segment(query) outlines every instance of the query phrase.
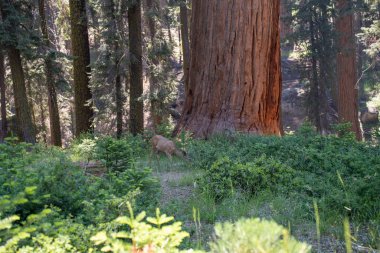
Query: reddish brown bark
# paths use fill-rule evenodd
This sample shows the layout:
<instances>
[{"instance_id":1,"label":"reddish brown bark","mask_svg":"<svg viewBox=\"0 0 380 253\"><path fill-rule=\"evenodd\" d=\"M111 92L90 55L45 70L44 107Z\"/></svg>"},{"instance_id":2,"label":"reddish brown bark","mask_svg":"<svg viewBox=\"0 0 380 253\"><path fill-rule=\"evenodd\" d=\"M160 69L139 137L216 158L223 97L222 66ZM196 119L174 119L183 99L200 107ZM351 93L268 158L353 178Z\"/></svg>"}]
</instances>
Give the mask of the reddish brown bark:
<instances>
[{"instance_id":1,"label":"reddish brown bark","mask_svg":"<svg viewBox=\"0 0 380 253\"><path fill-rule=\"evenodd\" d=\"M354 29L354 20L353 11L349 0L338 0L337 3L338 17L336 22L336 26L338 37L337 46L339 50L337 56L338 95L338 106L339 122L350 122L352 125L352 131L355 133L358 140L362 140L362 133L358 117L358 86L356 85L357 79L356 56L356 49Z\"/></svg>"},{"instance_id":2,"label":"reddish brown bark","mask_svg":"<svg viewBox=\"0 0 380 253\"><path fill-rule=\"evenodd\" d=\"M74 99L75 109L74 113L75 123L75 136L77 137L81 134L92 130L92 122L93 112L92 107L89 101L92 97L91 91L89 85L89 74L91 71L90 66L90 54L87 22L86 9L86 4L85 0L69 0L70 9L72 52L74 58L73 62L74 82Z\"/></svg>"},{"instance_id":3,"label":"reddish brown bark","mask_svg":"<svg viewBox=\"0 0 380 253\"><path fill-rule=\"evenodd\" d=\"M189 88L186 92L186 98L183 115L176 130L187 129L194 133L198 137L207 137L213 133L235 131L259 134L267 134L280 135L281 131L280 116L281 80L280 63L280 42L279 25L280 1L254 0L250 1L240 0L210 0L206 1L194 0L192 7L191 62L189 77Z\"/></svg>"}]
</instances>

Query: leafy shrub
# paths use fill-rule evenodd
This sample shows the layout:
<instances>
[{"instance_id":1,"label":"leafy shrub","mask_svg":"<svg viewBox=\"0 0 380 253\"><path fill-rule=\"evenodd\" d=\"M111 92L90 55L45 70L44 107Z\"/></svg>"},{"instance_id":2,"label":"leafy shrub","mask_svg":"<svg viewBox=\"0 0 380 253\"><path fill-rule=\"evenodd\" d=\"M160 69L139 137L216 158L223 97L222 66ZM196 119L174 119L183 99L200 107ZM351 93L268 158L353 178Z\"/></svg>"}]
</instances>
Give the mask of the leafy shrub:
<instances>
[{"instance_id":1,"label":"leafy shrub","mask_svg":"<svg viewBox=\"0 0 380 253\"><path fill-rule=\"evenodd\" d=\"M227 158L218 159L211 167L202 178L199 179L199 184L204 187L204 190L211 194L217 199L221 199L228 196L236 189L240 190L245 193L254 194L264 189L276 190L279 184L284 186L289 185L295 173L292 169L280 163L272 158L268 158L264 155L252 162L243 164L234 162Z\"/></svg>"},{"instance_id":2,"label":"leafy shrub","mask_svg":"<svg viewBox=\"0 0 380 253\"><path fill-rule=\"evenodd\" d=\"M262 221L259 219L238 220L235 224L229 222L222 224L217 224L215 227L216 240L210 244L211 249L210 253L218 253L222 252L227 253L257 253L261 252L272 253L286 252L293 253L303 253L310 252L311 247L304 243L299 242L290 236L288 231L284 228L271 221Z\"/></svg>"},{"instance_id":3,"label":"leafy shrub","mask_svg":"<svg viewBox=\"0 0 380 253\"><path fill-rule=\"evenodd\" d=\"M102 231L90 239L94 241L95 245L102 245L101 251L112 252L143 252L172 253L179 252L178 247L184 238L190 235L186 232L182 231L180 222L169 223L175 218L166 216L165 214L161 215L159 209L156 210L156 217L150 217L146 218L146 212L139 213L135 218L131 207L129 204L130 217L123 216L115 220L116 224L123 226L127 225L129 230L110 233Z\"/></svg>"},{"instance_id":4,"label":"leafy shrub","mask_svg":"<svg viewBox=\"0 0 380 253\"><path fill-rule=\"evenodd\" d=\"M151 170L147 169L138 169L131 163L128 170L116 173L108 173L103 177L87 176L82 169L76 166L67 158L67 154L60 150L36 147L31 148L25 144L14 145L10 143L0 144L0 149L3 150L0 161L0 195L15 197L27 187L36 187L37 191L33 199L15 211L18 215L25 217L32 213L37 213L45 208L43 207L52 205L61 209L62 213L67 216L81 217L86 224L111 220L120 215L119 206L128 201L136 200L137 207L147 207L156 205L159 192L157 180L153 178Z\"/></svg>"},{"instance_id":5,"label":"leafy shrub","mask_svg":"<svg viewBox=\"0 0 380 253\"><path fill-rule=\"evenodd\" d=\"M357 142L349 136L343 134L342 138L334 136L322 136L315 134L314 130L305 126L299 134L282 137L266 137L243 135L238 135L230 137L222 136L216 136L207 141L200 141L192 142L189 148L191 155L193 168L206 170L207 175L200 180L200 188L223 192L217 197L225 196L226 192L231 192L231 185L235 189L241 189L241 182L245 182L243 178L236 178L236 172L259 160L262 165L268 163L268 168L264 170L266 175L273 163L278 164L291 174L285 173L283 179L282 173L278 173L277 183L266 184L265 182L272 182L264 176L260 187L255 187L256 191L246 187L242 189L251 195L259 190L277 190L289 195L298 197L309 203L314 199L318 199L318 205L324 210L334 210L338 213L346 214L348 209L348 215L364 220L373 219L379 219L380 200L378 196L380 189L380 150L378 146ZM252 181L262 176L260 170L256 170L254 175ZM211 169L221 177L217 179L218 175L212 175ZM226 156L229 161L220 163ZM222 186L216 185L220 179ZM245 171L250 171L246 167Z\"/></svg>"}]
</instances>

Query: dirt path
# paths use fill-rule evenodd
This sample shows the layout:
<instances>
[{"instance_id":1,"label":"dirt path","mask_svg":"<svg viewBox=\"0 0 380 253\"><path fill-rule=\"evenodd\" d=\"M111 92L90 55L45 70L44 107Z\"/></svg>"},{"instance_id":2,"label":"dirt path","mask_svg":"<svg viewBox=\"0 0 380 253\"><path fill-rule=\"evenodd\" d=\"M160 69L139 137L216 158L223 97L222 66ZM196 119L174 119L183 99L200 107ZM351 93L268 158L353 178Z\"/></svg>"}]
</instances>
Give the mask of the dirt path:
<instances>
[{"instance_id":1,"label":"dirt path","mask_svg":"<svg viewBox=\"0 0 380 253\"><path fill-rule=\"evenodd\" d=\"M173 201L181 200L185 201L192 197L193 191L193 187L186 185L177 185L185 175L189 174L188 172L168 171L162 172L156 172L155 175L160 180L162 192L160 202L163 206Z\"/></svg>"}]
</instances>

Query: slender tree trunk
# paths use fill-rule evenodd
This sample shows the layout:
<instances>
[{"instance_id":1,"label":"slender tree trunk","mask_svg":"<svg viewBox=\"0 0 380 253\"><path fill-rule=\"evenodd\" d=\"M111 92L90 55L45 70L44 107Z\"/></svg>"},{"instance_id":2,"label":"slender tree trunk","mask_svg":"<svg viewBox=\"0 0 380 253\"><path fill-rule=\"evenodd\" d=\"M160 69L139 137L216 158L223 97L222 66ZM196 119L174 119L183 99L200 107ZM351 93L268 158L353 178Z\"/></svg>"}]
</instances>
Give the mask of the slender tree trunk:
<instances>
[{"instance_id":1,"label":"slender tree trunk","mask_svg":"<svg viewBox=\"0 0 380 253\"><path fill-rule=\"evenodd\" d=\"M5 70L4 55L2 50L0 49L0 97L1 104L0 102L1 108L1 127L0 142L2 142L7 135L7 125L6 106L6 93L5 74Z\"/></svg>"},{"instance_id":2,"label":"slender tree trunk","mask_svg":"<svg viewBox=\"0 0 380 253\"><path fill-rule=\"evenodd\" d=\"M235 131L259 134L266 134L281 135L280 114L281 85L279 20L280 10L280 1L254 0L250 1L242 0L211 0L205 1L195 0L193 4L191 58L189 77L189 89L186 94L186 98L183 115L176 130L187 129L194 133L198 137L207 137L215 133Z\"/></svg>"},{"instance_id":3,"label":"slender tree trunk","mask_svg":"<svg viewBox=\"0 0 380 253\"><path fill-rule=\"evenodd\" d=\"M45 144L47 143L47 130L46 123L45 110L44 106L43 93L44 93L42 88L40 87L38 94L39 106L40 112L41 130L42 139Z\"/></svg>"},{"instance_id":4,"label":"slender tree trunk","mask_svg":"<svg viewBox=\"0 0 380 253\"><path fill-rule=\"evenodd\" d=\"M142 41L141 18L141 0L136 0L134 4L128 8L129 39L130 61L131 61L130 66L130 129L131 133L135 135L143 132L144 126L144 119L143 102L141 99L143 92L143 78L142 55Z\"/></svg>"},{"instance_id":5,"label":"slender tree trunk","mask_svg":"<svg viewBox=\"0 0 380 253\"><path fill-rule=\"evenodd\" d=\"M91 70L89 66L90 62L90 56L88 32L85 0L69 0L70 7L72 51L74 59L73 67L74 71L74 88L75 120L75 136L77 137L82 133L87 132L92 130L92 121L93 113L92 104L89 102L92 97L89 85L89 77Z\"/></svg>"},{"instance_id":6,"label":"slender tree trunk","mask_svg":"<svg viewBox=\"0 0 380 253\"><path fill-rule=\"evenodd\" d=\"M184 79L185 85L185 90L189 90L188 86L189 76L190 56L190 50L189 33L188 20L188 16L187 1L185 0L181 3L180 8L180 13L181 33L182 42L183 62Z\"/></svg>"},{"instance_id":7,"label":"slender tree trunk","mask_svg":"<svg viewBox=\"0 0 380 253\"><path fill-rule=\"evenodd\" d=\"M356 51L354 28L354 22L352 5L350 0L338 0L337 3L338 17L336 23L336 27L338 35L337 47L339 48L337 56L337 60L338 92L338 106L339 122L350 122L352 125L352 130L356 135L357 140L362 140L362 133L358 117L358 88L356 84L357 80L356 55Z\"/></svg>"},{"instance_id":8,"label":"slender tree trunk","mask_svg":"<svg viewBox=\"0 0 380 253\"><path fill-rule=\"evenodd\" d=\"M152 125L155 132L158 126L162 123L162 116L159 111L160 111L160 102L157 97L157 94L159 90L159 82L157 78L155 73L155 69L159 64L158 58L153 56L150 60L151 60L151 67L149 75L150 87L149 86L150 92L150 109ZM155 0L146 0L147 11L148 15L147 16L147 20L149 31L150 38L152 45L152 50L155 51L157 47L157 32L156 23L154 19L152 14L159 10L159 3Z\"/></svg>"},{"instance_id":9,"label":"slender tree trunk","mask_svg":"<svg viewBox=\"0 0 380 253\"><path fill-rule=\"evenodd\" d=\"M311 55L312 80L311 85L310 94L312 99L311 100L311 109L314 120L318 131L321 132L322 129L320 115L321 114L319 104L319 87L318 83L319 83L317 64L317 55L315 37L315 26L313 18L314 16L314 12L312 8L310 8L309 23L310 33Z\"/></svg>"},{"instance_id":10,"label":"slender tree trunk","mask_svg":"<svg viewBox=\"0 0 380 253\"><path fill-rule=\"evenodd\" d=\"M51 56L49 51L53 49L53 45L50 41L47 25L46 14L45 16L47 6L45 6L45 0L39 0L39 10L41 26L41 29L43 36L47 54L45 60L45 66L46 84L48 92L48 104L49 116L50 128L51 144L57 146L61 147L62 145L60 123L59 111L58 107L57 96L55 88L55 80L53 72L54 62Z\"/></svg>"}]
</instances>

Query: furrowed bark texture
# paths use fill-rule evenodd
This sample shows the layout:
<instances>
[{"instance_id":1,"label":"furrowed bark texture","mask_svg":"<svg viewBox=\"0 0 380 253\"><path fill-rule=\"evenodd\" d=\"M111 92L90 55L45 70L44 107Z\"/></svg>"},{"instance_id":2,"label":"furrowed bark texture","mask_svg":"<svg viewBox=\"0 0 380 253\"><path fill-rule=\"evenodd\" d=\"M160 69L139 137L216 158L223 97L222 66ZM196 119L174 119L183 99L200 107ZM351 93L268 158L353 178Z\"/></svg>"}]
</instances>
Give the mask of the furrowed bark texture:
<instances>
[{"instance_id":1,"label":"furrowed bark texture","mask_svg":"<svg viewBox=\"0 0 380 253\"><path fill-rule=\"evenodd\" d=\"M85 0L69 0L70 9L72 50L72 52L74 59L73 63L74 81L74 99L75 109L74 113L75 123L75 136L78 136L82 133L87 132L92 130L92 122L93 112L92 107L88 103L92 97L89 85L89 74L91 70L89 66L90 62L90 58L89 41L87 24L86 7Z\"/></svg>"},{"instance_id":2,"label":"furrowed bark texture","mask_svg":"<svg viewBox=\"0 0 380 253\"><path fill-rule=\"evenodd\" d=\"M351 7L350 0L337 0L337 8L339 12L339 15L336 22L336 27L338 35L338 45L339 51L337 55L337 65L338 87L338 106L339 122L350 122L352 125L352 131L355 133L358 140L362 140L362 133L358 117L358 86L356 85L357 79L356 56L356 49L354 29L354 22L353 11Z\"/></svg>"},{"instance_id":3,"label":"furrowed bark texture","mask_svg":"<svg viewBox=\"0 0 380 253\"><path fill-rule=\"evenodd\" d=\"M142 48L141 9L141 1L137 0L134 5L130 6L128 9L129 40L130 52L130 119L130 129L131 133L135 135L143 132L144 126L144 122L143 101L139 99L143 93L143 78L142 55Z\"/></svg>"},{"instance_id":4,"label":"furrowed bark texture","mask_svg":"<svg viewBox=\"0 0 380 253\"><path fill-rule=\"evenodd\" d=\"M259 134L281 135L280 114L281 84L279 23L280 1L254 0L210 0L206 1L194 0L193 5L191 53L191 60L189 78L189 88L186 92L186 99L182 118L176 130L187 129L194 133L198 137L207 137L214 133L235 131Z\"/></svg>"},{"instance_id":5,"label":"furrowed bark texture","mask_svg":"<svg viewBox=\"0 0 380 253\"><path fill-rule=\"evenodd\" d=\"M55 88L54 67L54 62L49 53L50 50L53 50L53 46L50 40L49 35L47 24L46 15L45 16L47 6L45 4L45 0L39 0L39 4L40 24L46 49L47 55L44 61L45 62L46 85L48 92L48 106L49 112L50 134L51 144L57 146L62 146L59 111L58 107L57 96Z\"/></svg>"}]
</instances>

